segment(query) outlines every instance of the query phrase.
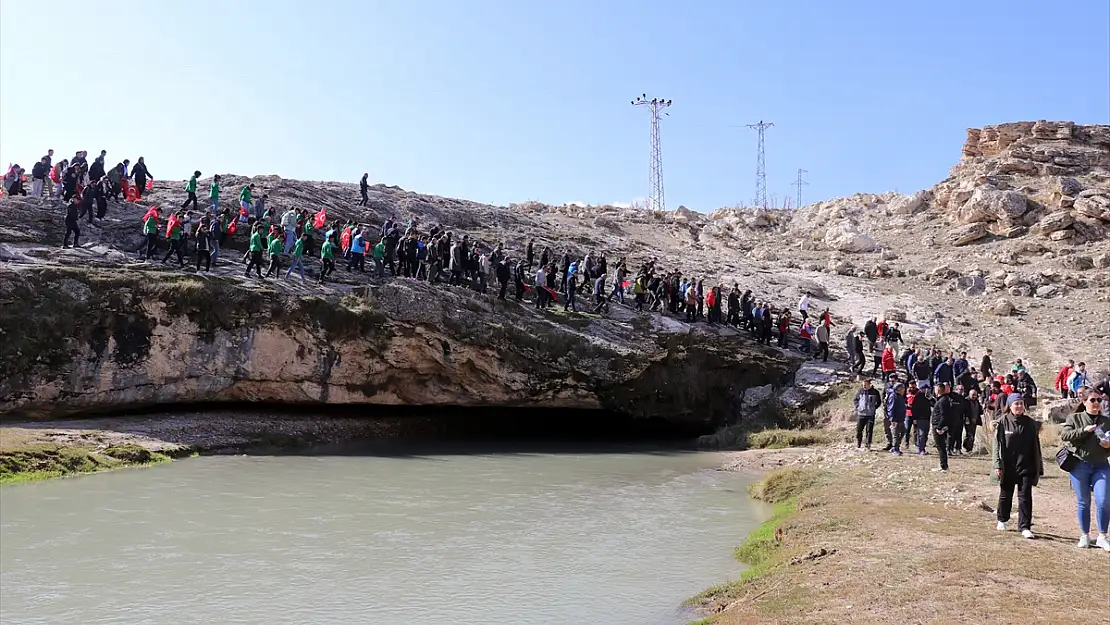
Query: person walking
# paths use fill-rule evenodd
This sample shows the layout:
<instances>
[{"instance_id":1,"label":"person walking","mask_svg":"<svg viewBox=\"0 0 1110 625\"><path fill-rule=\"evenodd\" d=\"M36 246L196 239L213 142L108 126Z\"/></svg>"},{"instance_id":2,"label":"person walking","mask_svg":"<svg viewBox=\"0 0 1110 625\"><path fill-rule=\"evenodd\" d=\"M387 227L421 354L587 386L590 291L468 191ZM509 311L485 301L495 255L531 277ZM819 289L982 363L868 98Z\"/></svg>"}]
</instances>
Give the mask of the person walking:
<instances>
[{"instance_id":1,"label":"person walking","mask_svg":"<svg viewBox=\"0 0 1110 625\"><path fill-rule=\"evenodd\" d=\"M1089 392L1083 402L1081 410L1069 415L1061 429L1060 436L1065 443L1071 462L1060 465L1070 473L1070 481L1076 495L1078 520L1081 532L1078 547L1085 548L1090 546L1090 509L1093 490L1096 523L1098 532L1094 545L1109 552L1110 550L1110 489L1110 420L1101 411L1103 398L1098 392Z\"/></svg>"},{"instance_id":2,"label":"person walking","mask_svg":"<svg viewBox=\"0 0 1110 625\"><path fill-rule=\"evenodd\" d=\"M144 157L140 156L131 171L131 176L135 183L136 195L138 200L141 200L143 194L146 190L148 180L153 183L153 177L146 165Z\"/></svg>"},{"instance_id":3,"label":"person walking","mask_svg":"<svg viewBox=\"0 0 1110 625\"><path fill-rule=\"evenodd\" d=\"M303 258L305 251L305 245L308 235L303 233L295 243L291 252L291 262L285 277L288 280L295 268L299 273L303 282L305 278Z\"/></svg>"},{"instance_id":4,"label":"person walking","mask_svg":"<svg viewBox=\"0 0 1110 625\"><path fill-rule=\"evenodd\" d=\"M252 229L252 234L250 234L248 255L249 259L244 276L249 277L251 269L255 269L258 278L262 279L261 269L264 245L262 239L262 223L256 223Z\"/></svg>"},{"instance_id":5,"label":"person walking","mask_svg":"<svg viewBox=\"0 0 1110 625\"><path fill-rule=\"evenodd\" d=\"M1043 467L1039 435L1039 425L1027 415L1024 401L1019 399L1012 403L1007 412L997 424L995 432L995 442L992 454L995 478L1000 486L996 517L998 531L1005 531L1011 515L1014 490L1018 490L1018 529L1024 538L1031 539L1035 538L1032 528L1033 488L1043 474Z\"/></svg>"},{"instance_id":6,"label":"person walking","mask_svg":"<svg viewBox=\"0 0 1110 625\"><path fill-rule=\"evenodd\" d=\"M943 382L936 385L935 391L937 399L932 409L931 420L931 428L933 433L934 443L937 448L939 459L939 468L932 470L944 472L949 471L948 456L948 443L952 416L955 412L950 394L951 388L948 383Z\"/></svg>"},{"instance_id":7,"label":"person walking","mask_svg":"<svg viewBox=\"0 0 1110 625\"><path fill-rule=\"evenodd\" d=\"M196 191L198 183L197 180L201 175L201 171L195 170L193 175L186 184L185 190L187 193L187 198L180 208L185 209L191 204L194 210L197 209L197 202Z\"/></svg>"},{"instance_id":8,"label":"person walking","mask_svg":"<svg viewBox=\"0 0 1110 625\"><path fill-rule=\"evenodd\" d=\"M358 206L368 206L368 173L364 173L360 180L360 191L361 199Z\"/></svg>"},{"instance_id":9,"label":"person walking","mask_svg":"<svg viewBox=\"0 0 1110 625\"><path fill-rule=\"evenodd\" d=\"M898 382L892 389L886 403L884 426L888 441L888 446L894 455L901 457L900 442L904 434L903 429L907 414L906 395L906 386Z\"/></svg>"},{"instance_id":10,"label":"person walking","mask_svg":"<svg viewBox=\"0 0 1110 625\"><path fill-rule=\"evenodd\" d=\"M855 411L857 418L856 437L858 450L865 445L866 450L870 452L875 422L875 416L882 400L879 392L872 387L872 382L870 378L864 378L854 400ZM866 439L863 438L866 431Z\"/></svg>"},{"instance_id":11,"label":"person walking","mask_svg":"<svg viewBox=\"0 0 1110 625\"><path fill-rule=\"evenodd\" d=\"M320 255L321 259L321 269L317 282L322 284L325 280L335 269L335 264L334 262L336 246L334 242L334 232L327 232L325 236L325 240L321 247Z\"/></svg>"},{"instance_id":12,"label":"person walking","mask_svg":"<svg viewBox=\"0 0 1110 625\"><path fill-rule=\"evenodd\" d=\"M932 405L926 391L920 390L916 387L910 387L907 401L909 417L914 429L916 446L918 455L926 455L926 448L930 426L930 420ZM907 437L907 448L908 446L908 435ZM907 426L907 434L909 429Z\"/></svg>"},{"instance_id":13,"label":"person walking","mask_svg":"<svg viewBox=\"0 0 1110 625\"><path fill-rule=\"evenodd\" d=\"M214 220L218 215L219 209L220 182L221 178L217 173L213 178L210 188L209 198L210 204L210 210Z\"/></svg>"},{"instance_id":14,"label":"person walking","mask_svg":"<svg viewBox=\"0 0 1110 625\"><path fill-rule=\"evenodd\" d=\"M211 268L211 262L212 258L211 254L213 234L212 229L213 226L208 215L204 215L201 219L194 233L196 252L196 272L200 273L200 268L203 260L205 267L205 271L209 272Z\"/></svg>"},{"instance_id":15,"label":"person walking","mask_svg":"<svg viewBox=\"0 0 1110 625\"><path fill-rule=\"evenodd\" d=\"M815 361L818 357L822 357L822 362L827 362L829 355L830 329L826 324L819 324L815 332L815 335L818 343L818 347L814 357Z\"/></svg>"}]
</instances>

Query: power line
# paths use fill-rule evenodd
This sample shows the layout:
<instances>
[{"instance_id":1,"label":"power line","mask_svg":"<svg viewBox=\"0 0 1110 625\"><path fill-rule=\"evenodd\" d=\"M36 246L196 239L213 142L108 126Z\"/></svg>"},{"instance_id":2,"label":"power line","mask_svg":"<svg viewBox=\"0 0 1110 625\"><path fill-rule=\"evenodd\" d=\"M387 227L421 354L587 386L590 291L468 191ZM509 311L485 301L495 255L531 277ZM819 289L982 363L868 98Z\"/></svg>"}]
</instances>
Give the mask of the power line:
<instances>
[{"instance_id":1,"label":"power line","mask_svg":"<svg viewBox=\"0 0 1110 625\"><path fill-rule=\"evenodd\" d=\"M764 137L766 129L773 126L775 124L761 121L757 124L750 124L746 127L757 130L758 134L757 175L755 204L765 209L768 208L767 200L766 181L765 158Z\"/></svg>"},{"instance_id":2,"label":"power line","mask_svg":"<svg viewBox=\"0 0 1110 625\"><path fill-rule=\"evenodd\" d=\"M671 106L673 101L659 98L646 99L646 93L631 102L634 106L647 106L650 112L651 122L651 148L649 182L650 190L649 209L664 211L665 207L659 125L661 115L667 114L662 110Z\"/></svg>"},{"instance_id":3,"label":"power line","mask_svg":"<svg viewBox=\"0 0 1110 625\"><path fill-rule=\"evenodd\" d=\"M802 201L802 187L810 185L807 181L803 180L803 174L810 173L806 170L798 168L797 173L797 178L795 182L791 183L791 186L796 186L797 190L796 208L800 208L803 206Z\"/></svg>"}]
</instances>

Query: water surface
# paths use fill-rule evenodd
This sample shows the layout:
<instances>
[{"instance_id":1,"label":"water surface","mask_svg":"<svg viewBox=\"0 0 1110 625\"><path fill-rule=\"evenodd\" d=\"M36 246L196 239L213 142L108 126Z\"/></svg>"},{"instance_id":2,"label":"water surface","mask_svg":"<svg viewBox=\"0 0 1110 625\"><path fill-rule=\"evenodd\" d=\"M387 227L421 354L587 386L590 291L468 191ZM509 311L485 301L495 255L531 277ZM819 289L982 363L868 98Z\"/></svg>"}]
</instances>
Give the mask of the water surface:
<instances>
[{"instance_id":1,"label":"water surface","mask_svg":"<svg viewBox=\"0 0 1110 625\"><path fill-rule=\"evenodd\" d=\"M747 476L711 470L721 463L716 454L609 449L604 453L417 453L401 456L350 455L262 457L204 457L148 468L0 488L0 619L5 623L327 623L420 624L501 623L670 625L688 620L679 607L684 598L739 572L730 551L769 511L746 497Z\"/></svg>"}]
</instances>

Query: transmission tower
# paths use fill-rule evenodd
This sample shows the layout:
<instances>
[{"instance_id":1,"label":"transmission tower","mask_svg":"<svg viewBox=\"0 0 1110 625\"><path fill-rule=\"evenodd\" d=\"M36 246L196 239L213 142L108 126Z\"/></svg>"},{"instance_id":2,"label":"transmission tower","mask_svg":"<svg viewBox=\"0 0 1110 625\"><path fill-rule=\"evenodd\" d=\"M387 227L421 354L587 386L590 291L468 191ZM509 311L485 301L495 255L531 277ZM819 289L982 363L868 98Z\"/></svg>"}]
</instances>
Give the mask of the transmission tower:
<instances>
[{"instance_id":1,"label":"transmission tower","mask_svg":"<svg viewBox=\"0 0 1110 625\"><path fill-rule=\"evenodd\" d=\"M764 137L766 128L772 127L773 123L760 121L758 124L751 124L746 126L758 131L757 173L756 194L755 203L765 209L768 207L767 200L766 182L765 159Z\"/></svg>"},{"instance_id":2,"label":"transmission tower","mask_svg":"<svg viewBox=\"0 0 1110 625\"><path fill-rule=\"evenodd\" d=\"M796 181L791 184L791 186L796 186L797 190L796 208L800 208L803 206L802 201L802 187L810 184L803 179L803 175L809 172L803 169L798 169Z\"/></svg>"},{"instance_id":3,"label":"transmission tower","mask_svg":"<svg viewBox=\"0 0 1110 625\"><path fill-rule=\"evenodd\" d=\"M649 209L665 211L665 204L662 170L660 134L659 127L661 115L668 114L663 111L672 105L672 101L659 98L646 99L646 93L631 102L634 106L645 106L649 108L651 119L651 152L649 182L650 188Z\"/></svg>"}]
</instances>

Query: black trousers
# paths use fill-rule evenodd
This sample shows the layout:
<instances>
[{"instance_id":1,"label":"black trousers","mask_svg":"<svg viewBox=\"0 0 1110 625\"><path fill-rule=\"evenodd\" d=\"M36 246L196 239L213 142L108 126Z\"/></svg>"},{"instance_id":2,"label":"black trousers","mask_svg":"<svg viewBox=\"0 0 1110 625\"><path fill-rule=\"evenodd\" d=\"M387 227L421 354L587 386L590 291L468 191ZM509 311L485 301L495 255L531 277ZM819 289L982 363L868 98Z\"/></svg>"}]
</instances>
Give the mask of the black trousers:
<instances>
[{"instance_id":1,"label":"black trousers","mask_svg":"<svg viewBox=\"0 0 1110 625\"><path fill-rule=\"evenodd\" d=\"M1030 530L1032 523L1032 494L1033 480L1032 476L1016 476L1010 477L1006 475L1001 482L997 510L997 521L1006 522L1010 519L1013 503L1013 498L1015 487L1018 491L1018 531Z\"/></svg>"},{"instance_id":2,"label":"black trousers","mask_svg":"<svg viewBox=\"0 0 1110 625\"><path fill-rule=\"evenodd\" d=\"M172 255L176 254L180 266L183 266L184 262L181 247L181 239L169 239L170 247L162 261L164 264Z\"/></svg>"},{"instance_id":3,"label":"black trousers","mask_svg":"<svg viewBox=\"0 0 1110 625\"><path fill-rule=\"evenodd\" d=\"M182 205L183 209L189 206L190 202L192 205L194 210L197 209L197 198L195 192L188 192L188 197Z\"/></svg>"},{"instance_id":4,"label":"black trousers","mask_svg":"<svg viewBox=\"0 0 1110 625\"><path fill-rule=\"evenodd\" d=\"M503 279L500 283L500 289L498 298L504 301L508 285L508 281Z\"/></svg>"},{"instance_id":5,"label":"black trousers","mask_svg":"<svg viewBox=\"0 0 1110 625\"><path fill-rule=\"evenodd\" d=\"M359 206L367 206L368 204L368 195L366 191L362 189L361 194L361 199L359 203Z\"/></svg>"},{"instance_id":6,"label":"black trousers","mask_svg":"<svg viewBox=\"0 0 1110 625\"><path fill-rule=\"evenodd\" d=\"M857 421L856 433L857 447L865 443L866 447L870 447L872 443L875 423L875 416L868 417L858 416ZM863 438L866 431L866 439Z\"/></svg>"},{"instance_id":7,"label":"black trousers","mask_svg":"<svg viewBox=\"0 0 1110 625\"><path fill-rule=\"evenodd\" d=\"M275 274L280 278L280 254L271 254L269 263L267 271L265 275L268 278L271 274Z\"/></svg>"},{"instance_id":8,"label":"black trousers","mask_svg":"<svg viewBox=\"0 0 1110 625\"><path fill-rule=\"evenodd\" d=\"M334 271L335 267L334 260L327 258L323 258L321 261L321 269L319 277L319 281L322 282Z\"/></svg>"},{"instance_id":9,"label":"black trousers","mask_svg":"<svg viewBox=\"0 0 1110 625\"><path fill-rule=\"evenodd\" d=\"M823 355L823 362L827 362L829 354L829 344L826 342L818 342L818 348L814 356L814 360L815 359Z\"/></svg>"},{"instance_id":10,"label":"black trousers","mask_svg":"<svg viewBox=\"0 0 1110 625\"><path fill-rule=\"evenodd\" d=\"M934 433L934 443L937 449L940 463L940 467L943 471L948 469L948 455L947 451L948 439L948 435L942 435Z\"/></svg>"},{"instance_id":11,"label":"black trousers","mask_svg":"<svg viewBox=\"0 0 1110 625\"><path fill-rule=\"evenodd\" d=\"M252 268L256 270L257 277L261 278L262 251L260 250L249 251L249 261L245 273L248 277Z\"/></svg>"},{"instance_id":12,"label":"black trousers","mask_svg":"<svg viewBox=\"0 0 1110 625\"><path fill-rule=\"evenodd\" d=\"M70 233L74 234L73 244L74 248L78 246L78 242L81 232L77 222L76 221L66 224L66 231L63 240L63 247L68 244Z\"/></svg>"},{"instance_id":13,"label":"black trousers","mask_svg":"<svg viewBox=\"0 0 1110 625\"><path fill-rule=\"evenodd\" d=\"M205 265L205 271L210 271L211 263L211 251L207 249L197 249L196 269L199 273L202 259Z\"/></svg>"},{"instance_id":14,"label":"black trousers","mask_svg":"<svg viewBox=\"0 0 1110 625\"><path fill-rule=\"evenodd\" d=\"M963 438L964 424L961 422L949 425L948 436L948 449L949 453L959 450L963 447Z\"/></svg>"},{"instance_id":15,"label":"black trousers","mask_svg":"<svg viewBox=\"0 0 1110 625\"><path fill-rule=\"evenodd\" d=\"M965 451L970 453L974 447L977 425L974 423L969 423L964 426L964 432L963 447Z\"/></svg>"},{"instance_id":16,"label":"black trousers","mask_svg":"<svg viewBox=\"0 0 1110 625\"><path fill-rule=\"evenodd\" d=\"M145 259L152 259L157 249L157 233L148 233L146 236L147 240L146 246L146 250Z\"/></svg>"}]
</instances>

